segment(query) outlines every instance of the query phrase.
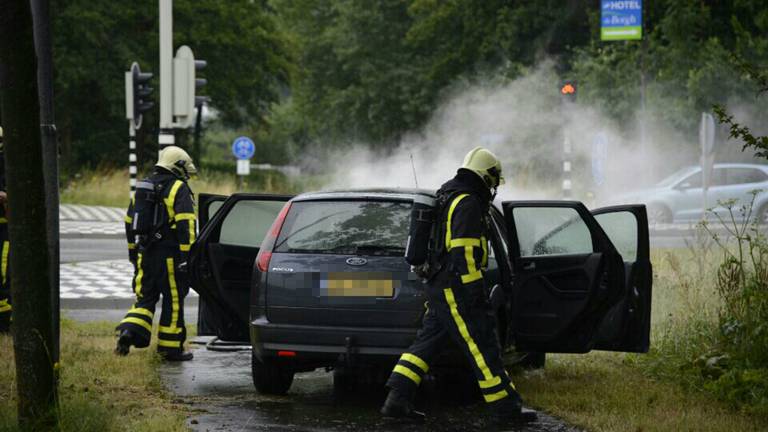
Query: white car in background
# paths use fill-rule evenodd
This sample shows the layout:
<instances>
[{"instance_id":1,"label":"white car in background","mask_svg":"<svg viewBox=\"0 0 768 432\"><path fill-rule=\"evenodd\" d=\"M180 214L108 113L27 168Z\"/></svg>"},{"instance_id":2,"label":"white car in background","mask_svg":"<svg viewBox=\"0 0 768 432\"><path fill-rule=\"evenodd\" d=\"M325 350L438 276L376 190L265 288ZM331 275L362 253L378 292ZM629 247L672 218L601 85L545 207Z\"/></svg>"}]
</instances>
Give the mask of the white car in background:
<instances>
[{"instance_id":1,"label":"white car in background","mask_svg":"<svg viewBox=\"0 0 768 432\"><path fill-rule=\"evenodd\" d=\"M699 222L704 215L704 194L702 186L702 170L700 166L691 166L677 171L653 187L632 192L621 196L622 202L639 202L647 204L649 224L689 222ZM723 163L714 165L710 187L708 187L706 209L711 209L729 221L728 209L719 203L735 200L733 206L735 219L743 220L742 206L748 206L753 198L753 194L757 191L751 215L762 224L768 223L768 165L736 163Z\"/></svg>"}]
</instances>

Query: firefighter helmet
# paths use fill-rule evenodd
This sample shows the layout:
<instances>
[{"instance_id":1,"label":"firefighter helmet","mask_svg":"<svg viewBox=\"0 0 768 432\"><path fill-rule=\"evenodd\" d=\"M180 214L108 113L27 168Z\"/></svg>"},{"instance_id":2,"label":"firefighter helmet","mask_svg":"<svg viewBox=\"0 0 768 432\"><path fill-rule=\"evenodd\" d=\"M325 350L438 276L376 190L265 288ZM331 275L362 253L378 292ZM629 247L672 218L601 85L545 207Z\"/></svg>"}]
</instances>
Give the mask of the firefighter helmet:
<instances>
[{"instance_id":1,"label":"firefighter helmet","mask_svg":"<svg viewBox=\"0 0 768 432\"><path fill-rule=\"evenodd\" d=\"M172 172L181 178L188 180L191 176L196 174L197 170L191 158L187 152L181 148L176 146L168 146L161 150L159 156L158 161L155 166L162 167Z\"/></svg>"},{"instance_id":2,"label":"firefighter helmet","mask_svg":"<svg viewBox=\"0 0 768 432\"><path fill-rule=\"evenodd\" d=\"M482 147L478 146L467 153L462 164L462 168L466 169L475 173L482 178L489 189L494 189L504 183L504 179L502 175L502 170L500 161L492 152Z\"/></svg>"}]
</instances>

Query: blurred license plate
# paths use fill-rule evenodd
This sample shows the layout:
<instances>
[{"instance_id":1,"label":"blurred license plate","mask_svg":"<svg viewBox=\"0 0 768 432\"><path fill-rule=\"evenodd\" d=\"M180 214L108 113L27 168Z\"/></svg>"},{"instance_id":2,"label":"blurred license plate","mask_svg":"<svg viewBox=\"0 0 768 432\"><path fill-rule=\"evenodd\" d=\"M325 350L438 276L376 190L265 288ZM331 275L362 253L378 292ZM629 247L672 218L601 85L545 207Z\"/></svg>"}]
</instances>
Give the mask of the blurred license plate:
<instances>
[{"instance_id":1,"label":"blurred license plate","mask_svg":"<svg viewBox=\"0 0 768 432\"><path fill-rule=\"evenodd\" d=\"M392 273L372 272L329 272L320 281L320 294L324 296L333 297L393 297L395 285L400 282L392 279Z\"/></svg>"}]
</instances>

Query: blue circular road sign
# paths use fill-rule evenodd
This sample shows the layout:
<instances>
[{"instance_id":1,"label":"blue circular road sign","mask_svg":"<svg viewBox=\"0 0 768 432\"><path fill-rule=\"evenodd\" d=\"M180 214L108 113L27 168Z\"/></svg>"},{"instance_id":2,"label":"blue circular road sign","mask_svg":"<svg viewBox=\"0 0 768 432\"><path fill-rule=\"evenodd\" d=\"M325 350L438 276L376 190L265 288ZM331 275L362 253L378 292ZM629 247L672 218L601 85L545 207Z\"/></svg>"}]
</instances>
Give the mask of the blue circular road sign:
<instances>
[{"instance_id":1,"label":"blue circular road sign","mask_svg":"<svg viewBox=\"0 0 768 432\"><path fill-rule=\"evenodd\" d=\"M243 136L237 138L233 141L232 148L232 152L235 157L242 160L252 158L255 152L255 147L254 143L250 138Z\"/></svg>"}]
</instances>

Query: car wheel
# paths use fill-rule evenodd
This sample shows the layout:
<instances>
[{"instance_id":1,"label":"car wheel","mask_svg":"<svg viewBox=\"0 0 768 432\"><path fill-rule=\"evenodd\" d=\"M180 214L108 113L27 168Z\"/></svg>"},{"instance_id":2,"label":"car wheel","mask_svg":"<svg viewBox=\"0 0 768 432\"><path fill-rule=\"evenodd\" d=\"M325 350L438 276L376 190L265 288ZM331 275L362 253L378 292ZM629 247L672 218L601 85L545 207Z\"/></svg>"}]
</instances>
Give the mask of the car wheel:
<instances>
[{"instance_id":1,"label":"car wheel","mask_svg":"<svg viewBox=\"0 0 768 432\"><path fill-rule=\"evenodd\" d=\"M755 219L756 217L756 222L761 225L768 225L768 204L764 204L764 205L760 207L756 214Z\"/></svg>"},{"instance_id":2,"label":"car wheel","mask_svg":"<svg viewBox=\"0 0 768 432\"><path fill-rule=\"evenodd\" d=\"M545 367L546 357L546 353L540 352L529 352L524 354L523 358L518 362L519 366L526 369L542 369Z\"/></svg>"},{"instance_id":3,"label":"car wheel","mask_svg":"<svg viewBox=\"0 0 768 432\"><path fill-rule=\"evenodd\" d=\"M662 204L652 204L648 206L648 221L650 225L672 223L672 214L669 208Z\"/></svg>"},{"instance_id":4,"label":"car wheel","mask_svg":"<svg viewBox=\"0 0 768 432\"><path fill-rule=\"evenodd\" d=\"M251 364L253 383L258 392L265 394L281 395L286 393L291 386L294 376L294 371L289 366L274 359L267 358L262 361L252 354L252 364Z\"/></svg>"}]
</instances>

